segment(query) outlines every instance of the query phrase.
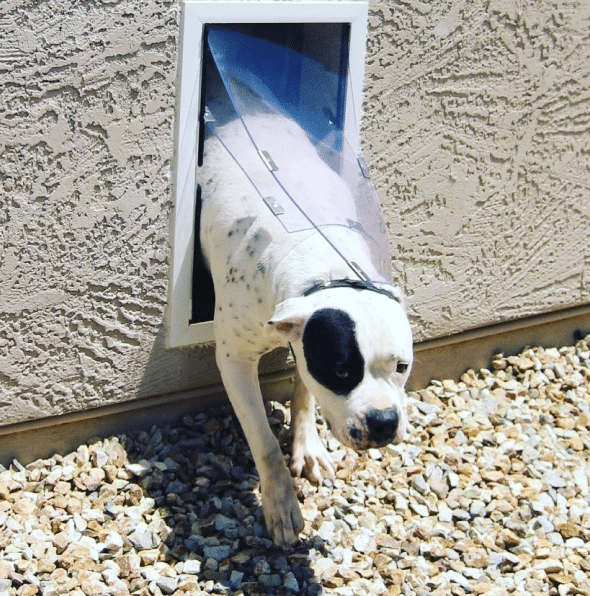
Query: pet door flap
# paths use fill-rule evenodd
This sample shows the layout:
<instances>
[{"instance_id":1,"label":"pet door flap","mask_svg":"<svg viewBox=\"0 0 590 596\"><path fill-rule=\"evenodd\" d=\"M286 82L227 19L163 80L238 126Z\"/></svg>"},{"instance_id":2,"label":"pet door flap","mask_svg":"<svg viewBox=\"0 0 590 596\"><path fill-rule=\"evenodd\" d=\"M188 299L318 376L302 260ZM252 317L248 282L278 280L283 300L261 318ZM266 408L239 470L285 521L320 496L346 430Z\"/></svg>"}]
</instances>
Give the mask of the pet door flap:
<instances>
[{"instance_id":1,"label":"pet door flap","mask_svg":"<svg viewBox=\"0 0 590 596\"><path fill-rule=\"evenodd\" d=\"M359 150L354 150L345 134L345 113L355 113L352 109L345 110L347 83L346 72L335 72L304 53L280 43L274 43L219 26L209 26L208 46L231 104L227 107L207 100L207 110L211 117L205 119L208 129L218 137L251 181L264 202L289 233L315 228L349 264L359 260L358 245L350 255L350 230L362 237L369 258L362 261L373 263L372 270L364 272L374 281L388 284L390 279L389 243L380 204Z\"/></svg>"}]
</instances>

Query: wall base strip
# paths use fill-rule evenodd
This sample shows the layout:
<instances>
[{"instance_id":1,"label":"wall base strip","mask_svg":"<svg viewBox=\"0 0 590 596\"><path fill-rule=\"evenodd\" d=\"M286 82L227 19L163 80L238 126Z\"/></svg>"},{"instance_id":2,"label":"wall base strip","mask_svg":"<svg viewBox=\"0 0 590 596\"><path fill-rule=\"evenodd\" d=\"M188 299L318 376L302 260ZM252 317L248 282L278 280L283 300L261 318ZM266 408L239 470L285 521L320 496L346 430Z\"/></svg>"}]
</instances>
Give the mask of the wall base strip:
<instances>
[{"instance_id":1,"label":"wall base strip","mask_svg":"<svg viewBox=\"0 0 590 596\"><path fill-rule=\"evenodd\" d=\"M590 333L590 304L496 324L471 330L445 337L425 341L415 345L415 361L411 377L408 384L410 389L417 389L427 386L432 379L456 379L469 368L478 369L488 367L494 354L501 353L508 355L518 354L525 346L558 347L572 344L578 339Z\"/></svg>"},{"instance_id":2,"label":"wall base strip","mask_svg":"<svg viewBox=\"0 0 590 596\"><path fill-rule=\"evenodd\" d=\"M58 416L12 424L0 428L0 464L8 466L15 458L24 465L39 458L47 458L57 453L64 455L76 449L80 445L96 437L107 437L134 429L150 430L153 425L173 424L181 420L185 415L194 414L209 407L229 402L222 385L218 384L178 393L136 400ZM286 401L293 392L293 370L264 375L261 379L261 385L265 398L278 401Z\"/></svg>"},{"instance_id":3,"label":"wall base strip","mask_svg":"<svg viewBox=\"0 0 590 596\"><path fill-rule=\"evenodd\" d=\"M219 384L184 392L126 402L60 416L13 424L0 427L0 464L7 465L15 458L23 464L58 453L66 454L94 437L104 437L139 428L149 430L154 424L163 425L179 421L183 416L194 413L227 400L223 387ZM572 344L576 339L590 333L590 304L569 309L472 330L446 337L421 342L415 346L415 363L408 387L415 390L427 386L431 379L457 378L468 368L487 368L494 353L516 354L525 346L559 347ZM265 398L280 401L289 400L293 387L293 369L261 376L261 384Z\"/></svg>"}]
</instances>

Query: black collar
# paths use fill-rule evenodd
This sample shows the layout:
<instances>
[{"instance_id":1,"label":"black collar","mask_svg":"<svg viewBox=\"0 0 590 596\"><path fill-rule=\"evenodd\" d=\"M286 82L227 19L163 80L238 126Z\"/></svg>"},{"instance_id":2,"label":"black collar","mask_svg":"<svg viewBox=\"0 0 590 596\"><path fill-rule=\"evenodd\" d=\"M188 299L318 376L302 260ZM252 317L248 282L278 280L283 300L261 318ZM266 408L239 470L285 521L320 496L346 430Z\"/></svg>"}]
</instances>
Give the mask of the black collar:
<instances>
[{"instance_id":1,"label":"black collar","mask_svg":"<svg viewBox=\"0 0 590 596\"><path fill-rule=\"evenodd\" d=\"M390 291L381 287L375 286L372 282L368 281L349 279L339 279L323 282L318 282L314 284L303 293L304 297L321 290L344 287L360 290L367 290L376 292L384 295L398 302L400 300Z\"/></svg>"}]
</instances>

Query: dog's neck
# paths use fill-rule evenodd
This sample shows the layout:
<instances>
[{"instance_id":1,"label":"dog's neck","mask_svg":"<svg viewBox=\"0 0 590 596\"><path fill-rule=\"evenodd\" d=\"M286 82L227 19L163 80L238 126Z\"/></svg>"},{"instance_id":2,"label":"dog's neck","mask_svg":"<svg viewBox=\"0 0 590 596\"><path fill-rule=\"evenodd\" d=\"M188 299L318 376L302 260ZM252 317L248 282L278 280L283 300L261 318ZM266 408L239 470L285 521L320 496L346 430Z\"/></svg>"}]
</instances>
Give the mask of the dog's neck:
<instances>
[{"instance_id":1,"label":"dog's neck","mask_svg":"<svg viewBox=\"0 0 590 596\"><path fill-rule=\"evenodd\" d=\"M398 298L389 290L383 287L378 286L369 280L353 279L343 278L345 279L336 279L325 282L319 282L315 283L303 292L303 296L307 296L321 290L344 287L353 289L373 291L384 295L398 302L400 302Z\"/></svg>"}]
</instances>

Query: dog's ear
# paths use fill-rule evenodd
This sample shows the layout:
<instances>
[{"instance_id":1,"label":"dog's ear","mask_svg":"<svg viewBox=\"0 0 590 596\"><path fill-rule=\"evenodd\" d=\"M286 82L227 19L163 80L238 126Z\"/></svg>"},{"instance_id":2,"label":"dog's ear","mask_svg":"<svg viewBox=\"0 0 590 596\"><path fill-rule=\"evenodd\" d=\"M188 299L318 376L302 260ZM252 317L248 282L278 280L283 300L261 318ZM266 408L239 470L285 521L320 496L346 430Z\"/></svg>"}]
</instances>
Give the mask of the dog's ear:
<instances>
[{"instance_id":1,"label":"dog's ear","mask_svg":"<svg viewBox=\"0 0 590 596\"><path fill-rule=\"evenodd\" d=\"M292 342L300 338L305 324L312 312L312 306L307 298L290 298L278 304L272 317L265 325L265 330L269 335L274 336L286 342Z\"/></svg>"}]
</instances>

